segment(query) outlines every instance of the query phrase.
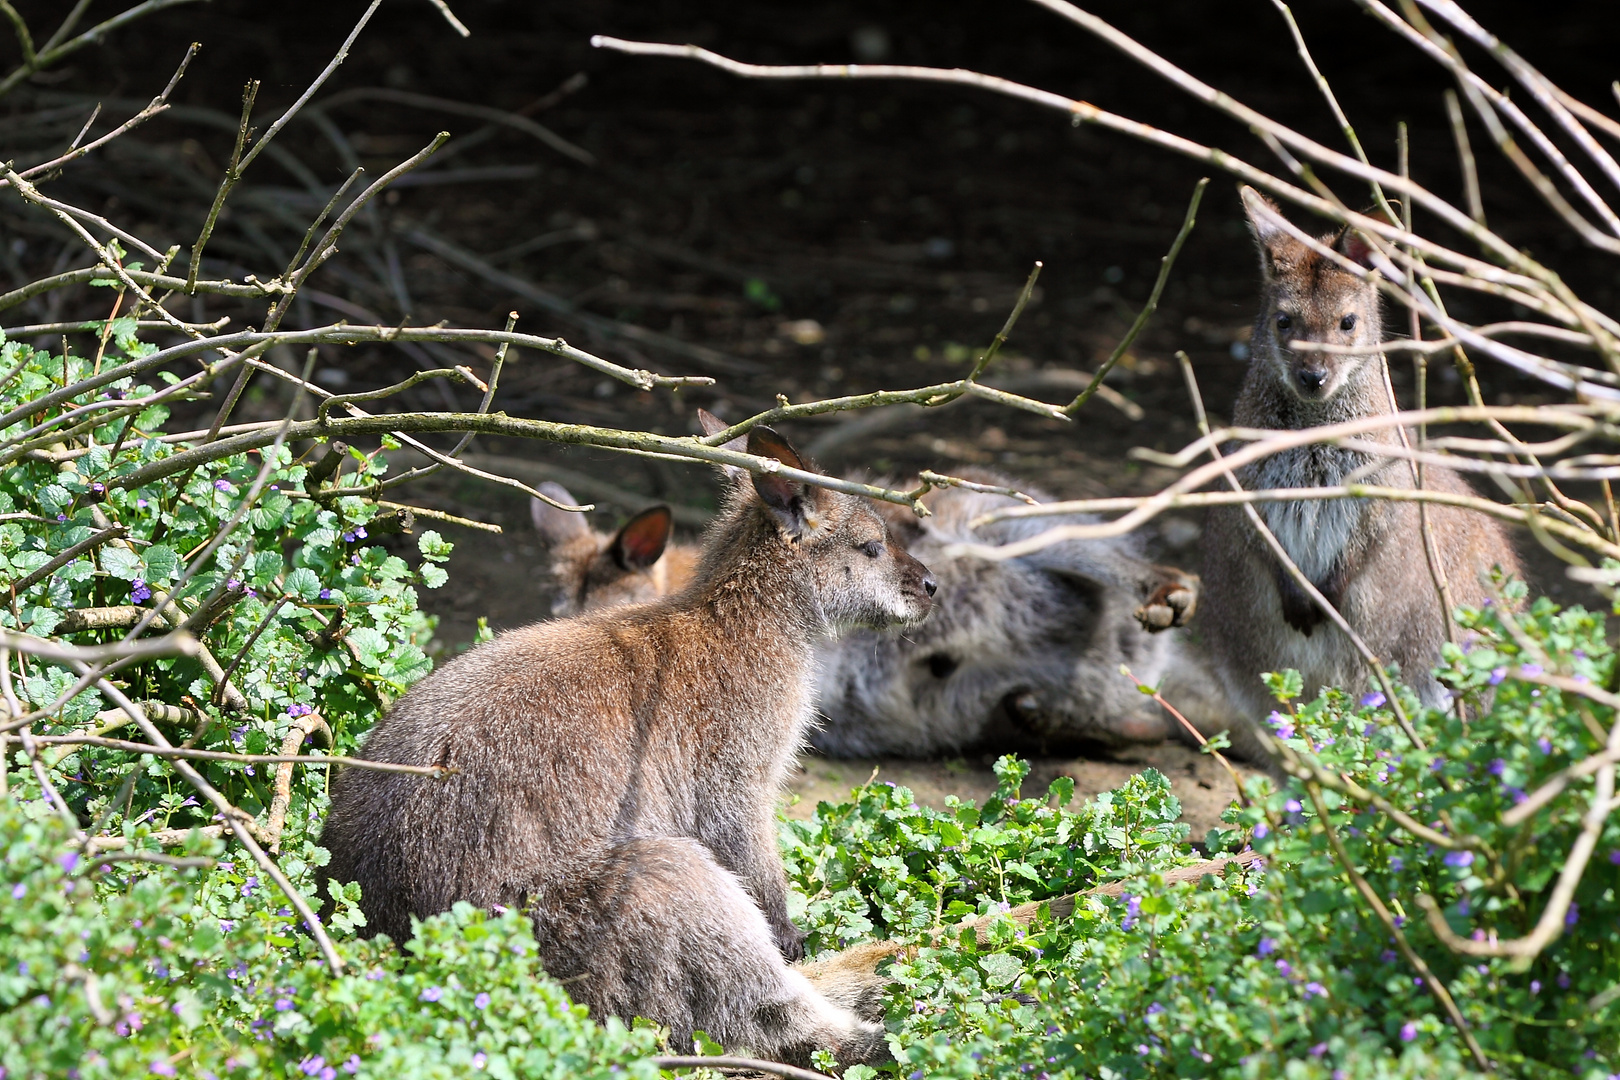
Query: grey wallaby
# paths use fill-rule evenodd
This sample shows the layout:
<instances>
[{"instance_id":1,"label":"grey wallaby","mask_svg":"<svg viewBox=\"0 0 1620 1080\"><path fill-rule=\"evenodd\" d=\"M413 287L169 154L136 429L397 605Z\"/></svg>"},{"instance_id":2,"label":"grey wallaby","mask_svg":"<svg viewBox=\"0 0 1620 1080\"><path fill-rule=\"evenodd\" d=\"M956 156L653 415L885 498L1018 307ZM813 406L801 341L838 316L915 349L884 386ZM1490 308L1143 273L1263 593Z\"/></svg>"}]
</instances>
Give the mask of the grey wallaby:
<instances>
[{"instance_id":1,"label":"grey wallaby","mask_svg":"<svg viewBox=\"0 0 1620 1080\"><path fill-rule=\"evenodd\" d=\"M1262 287L1248 370L1234 412L1236 426L1295 430L1395 412L1380 353L1343 354L1292 349L1295 340L1371 347L1383 340L1378 288L1289 234L1277 206L1246 186L1240 193L1259 252ZM1414 502L1339 499L1262 503L1258 511L1290 556L1384 663L1399 664L1403 678L1432 706L1450 700L1431 670L1438 661L1450 613L1442 610ZM1205 631L1229 694L1254 721L1276 707L1258 677L1263 672L1297 668L1311 697L1323 686L1360 687L1369 679L1364 659L1285 571L1238 506L1212 508L1204 535ZM1512 575L1523 573L1509 538L1496 520L1462 509L1430 504L1426 513L1453 604L1479 606L1489 598L1480 576L1495 567ZM1284 451L1236 471L1245 489L1335 486L1357 473L1368 484L1410 489L1416 480L1409 462L1321 444ZM1368 265L1372 254L1365 236L1347 228L1320 241L1358 265ZM1460 473L1430 464L1424 471L1424 488L1475 495ZM1397 444L1399 432L1387 428L1361 437L1364 441Z\"/></svg>"},{"instance_id":2,"label":"grey wallaby","mask_svg":"<svg viewBox=\"0 0 1620 1080\"><path fill-rule=\"evenodd\" d=\"M445 910L458 900L530 910L545 967L599 1016L648 1017L686 1042L697 1029L734 1048L801 1064L823 1046L846 1062L881 1060L889 1054L881 1025L851 1010L871 1000L835 1002L788 962L801 955L803 935L789 921L774 816L780 789L812 719L814 653L821 638L855 626L914 626L929 614L936 583L925 567L888 538L884 523L862 500L769 472L735 483L686 589L651 603L615 607L508 632L447 664L408 692L369 735L364 753L375 760L454 768L445 778L358 771L338 778L322 843L331 853L328 878L360 882L367 930L405 939L412 919ZM760 426L748 436L747 450L804 471L809 468L779 434Z\"/></svg>"},{"instance_id":3,"label":"grey wallaby","mask_svg":"<svg viewBox=\"0 0 1620 1080\"><path fill-rule=\"evenodd\" d=\"M1223 726L1229 714L1205 664L1174 635L1157 632L1183 626L1197 607L1198 579L1144 559L1136 537L1066 542L1006 563L951 557L946 551L957 543L1003 544L1084 519L1078 516L1004 521L975 529L969 524L979 515L1021 503L1006 496L945 487L924 497L932 516L920 520L908 507L874 503L894 538L934 569L942 587L933 617L922 627L900 632L860 630L821 645L816 700L824 719L809 735L812 745L833 756L926 756L978 747L1031 750L1158 741L1170 733L1167 715L1118 671L1123 663L1144 683L1170 678L1165 691L1200 727ZM623 602L632 590L653 588L655 574L622 569L602 555L617 541L589 531L576 513L568 523L544 527L560 609ZM691 549L669 542L666 530L661 582L679 588ZM995 473L974 473L970 478L993 486L1028 487ZM699 409L705 430L712 434L726 425ZM564 527L578 530L590 539L556 539Z\"/></svg>"}]
</instances>

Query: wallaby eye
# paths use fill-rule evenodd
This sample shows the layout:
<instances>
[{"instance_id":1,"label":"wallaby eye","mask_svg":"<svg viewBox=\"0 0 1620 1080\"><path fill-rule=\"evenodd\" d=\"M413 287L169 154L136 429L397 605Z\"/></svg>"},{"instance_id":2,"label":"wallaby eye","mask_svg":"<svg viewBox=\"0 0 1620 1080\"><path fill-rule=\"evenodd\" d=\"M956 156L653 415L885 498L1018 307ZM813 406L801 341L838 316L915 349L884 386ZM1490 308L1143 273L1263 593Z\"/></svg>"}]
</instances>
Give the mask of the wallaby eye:
<instances>
[{"instance_id":1,"label":"wallaby eye","mask_svg":"<svg viewBox=\"0 0 1620 1080\"><path fill-rule=\"evenodd\" d=\"M869 558L875 559L880 557L884 549L884 543L880 540L873 540L863 544L857 545L857 549Z\"/></svg>"},{"instance_id":2,"label":"wallaby eye","mask_svg":"<svg viewBox=\"0 0 1620 1080\"><path fill-rule=\"evenodd\" d=\"M1347 332L1352 331L1355 327L1357 323L1357 317L1355 313L1350 313L1343 316L1340 321L1340 330Z\"/></svg>"},{"instance_id":3,"label":"wallaby eye","mask_svg":"<svg viewBox=\"0 0 1620 1080\"><path fill-rule=\"evenodd\" d=\"M1283 330L1287 330L1291 328L1292 324L1292 320L1291 316L1283 312L1278 312L1275 319L1276 329Z\"/></svg>"}]
</instances>

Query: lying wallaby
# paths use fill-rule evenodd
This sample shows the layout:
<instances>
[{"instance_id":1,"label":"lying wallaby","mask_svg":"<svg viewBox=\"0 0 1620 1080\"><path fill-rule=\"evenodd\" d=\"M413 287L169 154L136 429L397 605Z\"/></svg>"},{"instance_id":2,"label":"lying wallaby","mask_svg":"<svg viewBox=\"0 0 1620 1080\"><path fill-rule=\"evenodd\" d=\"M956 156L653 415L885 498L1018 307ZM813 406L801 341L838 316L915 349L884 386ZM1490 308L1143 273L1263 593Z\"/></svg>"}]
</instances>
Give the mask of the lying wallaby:
<instances>
[{"instance_id":1,"label":"lying wallaby","mask_svg":"<svg viewBox=\"0 0 1620 1080\"><path fill-rule=\"evenodd\" d=\"M816 694L824 723L809 735L813 745L832 756L924 756L976 747L1039 749L1086 743L1109 745L1162 740L1169 732L1167 715L1118 671L1122 663L1149 684L1169 675L1167 695L1205 727L1228 719L1199 659L1163 630L1184 625L1196 607L1198 579L1143 559L1135 538L1065 542L1030 556L1001 563L947 557L944 551L958 542L1008 543L1081 518L1077 516L1006 521L974 530L969 523L981 514L1020 503L1006 496L947 487L924 498L933 515L919 520L908 508L875 503L894 537L937 572L942 590L932 618L924 626L898 634L861 630L822 645ZM669 544L667 527L655 546L665 554L652 573L620 569L597 554L618 542L588 531L578 514L570 522L588 538L561 546L547 538L560 591L555 604L564 611L623 602L631 588L648 588L656 580L679 589L691 549ZM973 478L997 486L1023 486L986 472ZM711 433L725 426L699 411ZM552 495L571 502L565 489Z\"/></svg>"},{"instance_id":2,"label":"lying wallaby","mask_svg":"<svg viewBox=\"0 0 1620 1080\"><path fill-rule=\"evenodd\" d=\"M1240 192L1259 251L1263 294L1251 346L1251 362L1235 408L1234 423L1251 428L1300 429L1394 412L1381 355L1294 351L1292 340L1374 346L1382 340L1378 289L1287 233L1277 207L1246 186ZM1398 664L1405 680L1431 705L1443 705L1448 695L1431 673L1446 637L1445 618L1429 566L1416 503L1344 499L1259 504L1259 512L1291 557L1383 662ZM1362 657L1284 570L1238 506L1211 509L1204 538L1206 632L1228 691L1253 720L1275 707L1258 676L1291 667L1302 672L1308 697L1324 686L1361 687L1369 676ZM1478 606L1488 598L1479 576L1494 566L1518 575L1520 566L1505 531L1491 517L1431 503L1426 514L1453 603ZM1409 462L1326 445L1311 445L1281 452L1236 471L1247 489L1334 486L1359 470L1369 484L1410 489L1414 480ZM1348 229L1323 237L1322 243L1363 266L1371 251L1362 235ZM1425 488L1474 494L1458 472L1430 465L1423 470ZM1396 445L1399 433L1388 428L1360 438Z\"/></svg>"},{"instance_id":3,"label":"lying wallaby","mask_svg":"<svg viewBox=\"0 0 1620 1080\"><path fill-rule=\"evenodd\" d=\"M411 919L445 910L458 900L530 909L545 968L598 1015L643 1016L669 1026L679 1042L699 1029L729 1046L804 1064L819 1046L848 1062L883 1059L888 1053L882 1027L831 1001L786 962L801 955L803 935L789 920L774 818L778 792L812 718L811 670L817 643L826 635L856 626L914 625L927 616L936 584L924 566L887 538L884 522L859 499L765 472L737 485L709 533L691 582L682 592L652 603L612 608L509 632L447 664L404 696L367 739L364 752L375 760L455 768L444 778L374 772L339 777L322 843L331 853L330 879L360 882L368 931L408 937ZM759 426L748 437L747 450L797 469L808 468L779 434Z\"/></svg>"}]
</instances>

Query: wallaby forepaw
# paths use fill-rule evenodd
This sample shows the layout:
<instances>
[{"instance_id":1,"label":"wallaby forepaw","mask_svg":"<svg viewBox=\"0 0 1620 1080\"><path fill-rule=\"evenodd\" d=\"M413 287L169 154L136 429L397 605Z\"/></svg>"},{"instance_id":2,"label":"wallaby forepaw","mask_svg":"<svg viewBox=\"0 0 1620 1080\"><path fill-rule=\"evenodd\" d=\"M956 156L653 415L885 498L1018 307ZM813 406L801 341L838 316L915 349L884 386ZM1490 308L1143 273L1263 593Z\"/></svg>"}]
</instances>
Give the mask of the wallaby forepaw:
<instances>
[{"instance_id":1,"label":"wallaby forepaw","mask_svg":"<svg viewBox=\"0 0 1620 1080\"><path fill-rule=\"evenodd\" d=\"M807 934L789 922L786 926L773 928L773 937L784 960L788 963L795 963L804 958L804 944Z\"/></svg>"},{"instance_id":2,"label":"wallaby forepaw","mask_svg":"<svg viewBox=\"0 0 1620 1080\"><path fill-rule=\"evenodd\" d=\"M1144 629L1150 633L1154 633L1186 625L1196 611L1197 595L1196 588L1187 582L1171 582L1160 586L1134 614Z\"/></svg>"}]
</instances>

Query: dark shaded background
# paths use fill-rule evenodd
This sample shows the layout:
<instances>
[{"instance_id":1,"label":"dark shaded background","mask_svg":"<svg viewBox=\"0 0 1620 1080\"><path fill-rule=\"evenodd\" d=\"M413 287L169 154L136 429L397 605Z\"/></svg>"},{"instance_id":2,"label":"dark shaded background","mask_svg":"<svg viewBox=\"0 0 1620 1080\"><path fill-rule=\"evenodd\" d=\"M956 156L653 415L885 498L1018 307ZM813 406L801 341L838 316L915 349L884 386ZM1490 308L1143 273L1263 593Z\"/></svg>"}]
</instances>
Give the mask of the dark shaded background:
<instances>
[{"instance_id":1,"label":"dark shaded background","mask_svg":"<svg viewBox=\"0 0 1620 1080\"><path fill-rule=\"evenodd\" d=\"M698 404L735 419L785 393L794 399L951 379L999 327L1033 259L1046 262L1037 297L1006 350L1009 374L1094 368L1118 340L1148 290L1198 176L1214 179L1155 323L1109 382L1147 410L1139 422L1098 401L1069 426L968 402L828 452L829 467L883 473L989 465L1062 496L1145 492L1167 477L1123 458L1133 444L1173 449L1195 436L1173 350L1191 353L1213 412L1225 413L1237 388L1255 290L1254 260L1229 176L1032 106L962 89L894 83L770 83L739 80L691 62L616 56L589 48L591 34L699 44L756 62L853 61L856 36L887 38L890 62L969 67L1061 92L1271 164L1258 140L1081 31L1032 5L899 2L782 4L455 1L473 36L460 40L425 0L389 0L324 93L373 85L520 110L580 71L589 85L535 117L598 158L587 168L521 134L503 129L429 169L506 168L506 179L401 187L379 210L382 230L421 225L589 309L713 347L751 366L741 375L580 330L401 241L397 245L406 296L363 260L340 255L313 283L387 320L497 326L514 306L528 332L558 334L616 361L666 372L720 375L715 391L643 394L552 358L522 352L507 369L497 408L541 418L689 433ZM192 39L205 45L174 100L235 113L245 79L263 79L256 115L268 123L324 66L365 5L220 0L164 12L115 35L0 105L15 114L38 92L150 97ZM1332 146L1341 142L1273 6L1264 0L1110 3L1090 8L1207 81ZM1317 58L1377 163L1393 168L1395 122L1411 125L1414 173L1437 192L1460 198L1460 175L1441 100L1443 73L1347 3L1302 3L1296 13ZM73 190L160 246L191 241L229 148L229 133L161 117L138 134L165 162L130 154ZM460 530L452 588L435 598L450 640L464 640L479 613L504 626L542 615L522 499L452 478L415 492L415 499L507 527L500 538ZM1467 7L1575 94L1613 112L1616 42L1601 4L1500 2ZM1489 150L1474 126L1492 227L1556 266L1589 301L1615 311L1616 275L1557 224ZM485 126L479 120L367 101L332 109L330 117L375 175L443 129L463 138ZM577 470L632 493L701 509L712 499L705 475L667 463L485 442L481 450ZM395 380L417 364L394 350L330 350L321 363L357 387ZM314 123L296 122L279 139L325 184L346 175L340 152ZM209 271L265 275L266 261L223 228ZM1502 371L1484 370L1488 400L1539 400L1539 388ZM1168 558L1196 565L1196 515L1161 531ZM246 205L234 211L285 245L292 226ZM37 271L50 246L40 241L11 257L9 277ZM292 187L294 179L263 157L248 182ZM61 15L55 1L17 4L36 28ZM266 389L244 405L244 419L283 407ZM602 503L604 525L636 500L581 492ZM1460 401L1458 384L1438 374L1430 398ZM814 443L827 425L802 423L788 433ZM263 316L208 302L195 313ZM1397 389L1409 396L1412 375L1396 360ZM434 388L413 403L441 407L447 400ZM1487 315L1464 300L1453 308L1465 318ZM1347 202L1366 202L1365 193L1340 183ZM465 387L448 399L470 407Z\"/></svg>"}]
</instances>

